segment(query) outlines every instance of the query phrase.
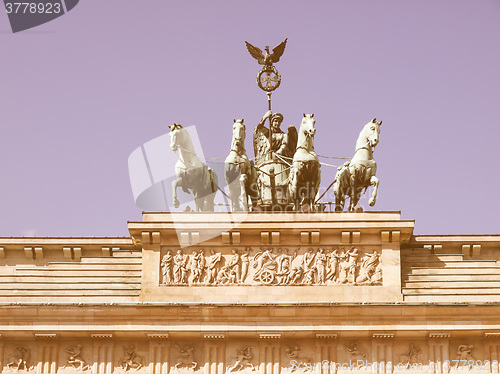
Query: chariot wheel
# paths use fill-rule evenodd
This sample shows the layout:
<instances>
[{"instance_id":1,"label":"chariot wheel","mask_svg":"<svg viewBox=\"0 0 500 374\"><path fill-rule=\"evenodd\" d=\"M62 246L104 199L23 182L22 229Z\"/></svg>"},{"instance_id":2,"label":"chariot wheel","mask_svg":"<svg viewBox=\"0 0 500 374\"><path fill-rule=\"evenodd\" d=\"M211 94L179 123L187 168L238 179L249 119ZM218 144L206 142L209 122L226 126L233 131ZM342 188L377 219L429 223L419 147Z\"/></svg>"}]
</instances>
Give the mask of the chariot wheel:
<instances>
[{"instance_id":1,"label":"chariot wheel","mask_svg":"<svg viewBox=\"0 0 500 374\"><path fill-rule=\"evenodd\" d=\"M265 285L269 285L272 283L273 283L275 277L274 275L271 271L267 270L263 270L260 275L259 278L260 282Z\"/></svg>"}]
</instances>

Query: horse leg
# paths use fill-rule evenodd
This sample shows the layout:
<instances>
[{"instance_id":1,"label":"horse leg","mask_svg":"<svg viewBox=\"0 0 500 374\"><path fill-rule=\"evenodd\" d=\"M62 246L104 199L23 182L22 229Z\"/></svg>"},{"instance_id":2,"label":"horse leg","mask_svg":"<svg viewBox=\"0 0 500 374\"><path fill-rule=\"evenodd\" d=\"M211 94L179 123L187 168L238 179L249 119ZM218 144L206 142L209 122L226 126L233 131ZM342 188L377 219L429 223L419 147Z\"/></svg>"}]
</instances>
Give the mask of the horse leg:
<instances>
[{"instance_id":1,"label":"horse leg","mask_svg":"<svg viewBox=\"0 0 500 374\"><path fill-rule=\"evenodd\" d=\"M246 186L248 182L248 175L246 174L241 174L240 179L239 177L240 187L240 196L238 197L240 210L246 211L250 210L248 208L248 195L246 190Z\"/></svg>"},{"instance_id":2,"label":"horse leg","mask_svg":"<svg viewBox=\"0 0 500 374\"><path fill-rule=\"evenodd\" d=\"M177 179L172 182L173 200L174 207L177 208L181 205L180 204L177 197L177 188L180 182L181 182L180 179Z\"/></svg>"},{"instance_id":3,"label":"horse leg","mask_svg":"<svg viewBox=\"0 0 500 374\"><path fill-rule=\"evenodd\" d=\"M356 180L355 173L351 173L351 177L350 180L351 184L350 193L350 200L349 211L354 211L354 208L357 204L359 200L358 191L356 187Z\"/></svg>"},{"instance_id":4,"label":"horse leg","mask_svg":"<svg viewBox=\"0 0 500 374\"><path fill-rule=\"evenodd\" d=\"M378 190L379 183L379 179L374 176L373 175L370 179L370 185L373 185L374 187L372 195L370 199L369 200L369 204L370 206L374 206L376 201Z\"/></svg>"},{"instance_id":5,"label":"horse leg","mask_svg":"<svg viewBox=\"0 0 500 374\"><path fill-rule=\"evenodd\" d=\"M341 192L342 187L340 185L339 178L336 178L335 182L334 180L333 190L335 197L335 210L336 212L343 211L344 207L345 199L345 197Z\"/></svg>"},{"instance_id":6,"label":"horse leg","mask_svg":"<svg viewBox=\"0 0 500 374\"><path fill-rule=\"evenodd\" d=\"M288 190L289 194L289 201L292 201L295 205L295 211L299 211L299 205L297 193L297 170L294 163L290 171L289 178Z\"/></svg>"}]
</instances>

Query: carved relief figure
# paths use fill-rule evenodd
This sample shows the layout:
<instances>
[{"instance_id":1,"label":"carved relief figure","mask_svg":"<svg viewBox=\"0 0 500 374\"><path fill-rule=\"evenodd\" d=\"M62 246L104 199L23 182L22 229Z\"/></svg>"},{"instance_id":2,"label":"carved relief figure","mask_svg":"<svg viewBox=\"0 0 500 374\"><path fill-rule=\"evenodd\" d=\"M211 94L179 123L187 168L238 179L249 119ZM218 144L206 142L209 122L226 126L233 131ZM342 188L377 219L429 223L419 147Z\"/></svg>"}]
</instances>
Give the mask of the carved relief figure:
<instances>
[{"instance_id":1,"label":"carved relief figure","mask_svg":"<svg viewBox=\"0 0 500 374\"><path fill-rule=\"evenodd\" d=\"M408 353L401 355L400 358L401 363L406 364L412 364L419 363L420 361L420 357L422 353L421 349L413 344L410 344L409 347Z\"/></svg>"},{"instance_id":2,"label":"carved relief figure","mask_svg":"<svg viewBox=\"0 0 500 374\"><path fill-rule=\"evenodd\" d=\"M12 368L18 371L21 370L28 371L34 368L30 364L30 358L31 352L29 348L22 346L16 346L13 356L13 361L7 364L7 367Z\"/></svg>"},{"instance_id":3,"label":"carved relief figure","mask_svg":"<svg viewBox=\"0 0 500 374\"><path fill-rule=\"evenodd\" d=\"M181 250L179 249L174 257L173 276L175 284L187 284L187 263L189 259L189 256L183 255Z\"/></svg>"},{"instance_id":4,"label":"carved relief figure","mask_svg":"<svg viewBox=\"0 0 500 374\"><path fill-rule=\"evenodd\" d=\"M170 250L168 250L166 254L163 257L161 263L161 267L163 278L163 284L172 284L173 280L172 274L173 266L173 258L172 254Z\"/></svg>"},{"instance_id":5,"label":"carved relief figure","mask_svg":"<svg viewBox=\"0 0 500 374\"><path fill-rule=\"evenodd\" d=\"M347 277L346 281L350 282L351 283L355 283L356 277L357 265L357 261L359 256L358 249L354 247L353 246L346 254L347 263L346 266Z\"/></svg>"},{"instance_id":6,"label":"carved relief figure","mask_svg":"<svg viewBox=\"0 0 500 374\"><path fill-rule=\"evenodd\" d=\"M303 256L302 262L303 270L303 282L301 283L305 284L310 285L314 283L315 279L315 270L316 270L314 266L315 255L313 251L313 249L309 249Z\"/></svg>"},{"instance_id":7,"label":"carved relief figure","mask_svg":"<svg viewBox=\"0 0 500 374\"><path fill-rule=\"evenodd\" d=\"M325 282L326 271L327 257L325 253L323 248L319 248L316 254L316 257L314 265L315 269L316 269L317 277L316 283L319 284L324 284Z\"/></svg>"},{"instance_id":8,"label":"carved relief figure","mask_svg":"<svg viewBox=\"0 0 500 374\"><path fill-rule=\"evenodd\" d=\"M241 260L241 283L244 283L247 277L250 264L249 253L252 249L248 247L246 247L244 251L240 256Z\"/></svg>"},{"instance_id":9,"label":"carved relief figure","mask_svg":"<svg viewBox=\"0 0 500 374\"><path fill-rule=\"evenodd\" d=\"M276 270L277 265L275 261L276 255L272 254L273 249L269 247L270 248L261 248L261 251L256 254L253 258L254 263L253 266L256 270L253 279L267 285L272 283L274 279L274 274Z\"/></svg>"},{"instance_id":10,"label":"carved relief figure","mask_svg":"<svg viewBox=\"0 0 500 374\"><path fill-rule=\"evenodd\" d=\"M290 361L294 360L303 364L300 370L307 371L312 371L313 365L312 366L313 361L313 357L309 357L302 352L302 348L297 345L293 345L285 347L285 355ZM294 372L297 370L298 366L292 366L290 372Z\"/></svg>"},{"instance_id":11,"label":"carved relief figure","mask_svg":"<svg viewBox=\"0 0 500 374\"><path fill-rule=\"evenodd\" d=\"M134 369L138 370L143 366L142 364L143 358L140 356L136 354L136 349L134 344L128 346L124 345L123 350L125 355L122 359L121 362L121 366L124 371L128 371L130 369Z\"/></svg>"},{"instance_id":12,"label":"carved relief figure","mask_svg":"<svg viewBox=\"0 0 500 374\"><path fill-rule=\"evenodd\" d=\"M217 279L217 266L220 261L221 261L222 257L222 253L216 253L212 248L210 251L210 255L207 268L205 282L207 284L215 284L215 283Z\"/></svg>"},{"instance_id":13,"label":"carved relief figure","mask_svg":"<svg viewBox=\"0 0 500 374\"><path fill-rule=\"evenodd\" d=\"M338 265L341 258L341 255L339 254L337 249L335 249L330 253L329 258L329 262L328 271L326 277L327 280L332 280L334 283L337 279L338 275Z\"/></svg>"},{"instance_id":14,"label":"carved relief figure","mask_svg":"<svg viewBox=\"0 0 500 374\"><path fill-rule=\"evenodd\" d=\"M472 355L472 353L473 345L460 345L457 350L457 356L459 360L467 360L465 361L474 360L475 362L475 358Z\"/></svg>"},{"instance_id":15,"label":"carved relief figure","mask_svg":"<svg viewBox=\"0 0 500 374\"><path fill-rule=\"evenodd\" d=\"M89 367L81 357L81 349L82 347L79 343L77 346L73 346L69 347L64 351L69 355L67 359L67 366L69 365L78 370L85 370L89 369Z\"/></svg>"},{"instance_id":16,"label":"carved relief figure","mask_svg":"<svg viewBox=\"0 0 500 374\"><path fill-rule=\"evenodd\" d=\"M359 270L359 275L356 279L356 283L359 284L364 282L367 283L372 283L375 279L372 280L372 278L376 273L377 267L379 264L379 255L377 251L375 251L371 254L365 254L365 258L364 258Z\"/></svg>"},{"instance_id":17,"label":"carved relief figure","mask_svg":"<svg viewBox=\"0 0 500 374\"><path fill-rule=\"evenodd\" d=\"M240 259L240 255L237 249L232 249L232 255L229 260L227 264L228 268L229 268L231 277L231 283L240 283L241 274Z\"/></svg>"},{"instance_id":18,"label":"carved relief figure","mask_svg":"<svg viewBox=\"0 0 500 374\"><path fill-rule=\"evenodd\" d=\"M298 248L292 255L288 255L288 248L283 248L285 249L281 249L281 252L276 259L277 267L276 274L277 280L277 284L281 284L285 285L290 283L291 279L290 277L292 265L292 261L294 260L297 255Z\"/></svg>"},{"instance_id":19,"label":"carved relief figure","mask_svg":"<svg viewBox=\"0 0 500 374\"><path fill-rule=\"evenodd\" d=\"M194 358L194 348L189 346L180 347L177 345L174 346L177 348L178 352L176 359L174 359L178 362L173 366L177 369L184 368L188 368L194 370L196 369L198 365Z\"/></svg>"},{"instance_id":20,"label":"carved relief figure","mask_svg":"<svg viewBox=\"0 0 500 374\"><path fill-rule=\"evenodd\" d=\"M344 345L345 349L351 360L363 359L363 360L367 358L367 354L366 353L362 353L358 348L358 344L355 342L353 342L348 345Z\"/></svg>"},{"instance_id":21,"label":"carved relief figure","mask_svg":"<svg viewBox=\"0 0 500 374\"><path fill-rule=\"evenodd\" d=\"M191 283L201 283L203 278L203 274L205 269L206 262L203 249L200 249L198 252L194 251L193 252L191 260Z\"/></svg>"},{"instance_id":22,"label":"carved relief figure","mask_svg":"<svg viewBox=\"0 0 500 374\"><path fill-rule=\"evenodd\" d=\"M237 350L236 357L236 362L233 366L229 367L227 371L230 372L240 371L246 369L246 368L250 368L255 371L257 370L251 362L252 358L253 358L252 347L244 347L244 348Z\"/></svg>"}]
</instances>

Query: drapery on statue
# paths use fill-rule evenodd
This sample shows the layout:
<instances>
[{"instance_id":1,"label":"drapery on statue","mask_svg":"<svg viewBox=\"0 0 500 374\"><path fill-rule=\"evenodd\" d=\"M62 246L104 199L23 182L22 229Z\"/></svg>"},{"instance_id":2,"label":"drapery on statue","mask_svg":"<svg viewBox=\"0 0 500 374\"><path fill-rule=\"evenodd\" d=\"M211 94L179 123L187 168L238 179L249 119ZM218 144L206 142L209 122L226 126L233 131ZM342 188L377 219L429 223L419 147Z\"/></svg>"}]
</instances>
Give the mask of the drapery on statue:
<instances>
[{"instance_id":1,"label":"drapery on statue","mask_svg":"<svg viewBox=\"0 0 500 374\"><path fill-rule=\"evenodd\" d=\"M291 158L295 151L298 136L296 128L292 125L288 127L288 133L283 132L280 127L284 119L281 113L273 113L269 110L261 119L254 131L254 140L253 138L254 147L255 161L258 166L263 162L269 160L272 152L274 152L279 155ZM265 121L270 118L272 134L272 141L269 145L269 129L264 126Z\"/></svg>"},{"instance_id":2,"label":"drapery on statue","mask_svg":"<svg viewBox=\"0 0 500 374\"><path fill-rule=\"evenodd\" d=\"M315 198L319 188L320 180L320 165L318 157L314 149L314 136L316 131L315 126L314 114L303 114L303 118L300 127L296 150L293 157L293 161L289 179L289 197L295 204L295 210L298 211L307 205L308 209L314 209Z\"/></svg>"},{"instance_id":3,"label":"drapery on statue","mask_svg":"<svg viewBox=\"0 0 500 374\"><path fill-rule=\"evenodd\" d=\"M168 127L171 129L169 134L171 139L170 148L175 152L179 151L179 159L175 166L176 180L172 181L173 199L174 207L178 208L180 204L177 198L177 187L181 187L183 191L189 193L190 189L194 197L197 211L214 211L214 200L216 192L218 188L218 179L216 173L205 164L203 164L197 156L189 134L183 126L178 123Z\"/></svg>"},{"instance_id":4,"label":"drapery on statue","mask_svg":"<svg viewBox=\"0 0 500 374\"><path fill-rule=\"evenodd\" d=\"M225 161L225 171L224 175L229 191L229 197L231 201L231 211L249 211L251 207L255 208L259 196L257 182L257 171L253 162L248 159L245 148L246 127L243 119L233 119L233 134L230 153ZM249 205L249 197L250 199L250 208Z\"/></svg>"},{"instance_id":5,"label":"drapery on statue","mask_svg":"<svg viewBox=\"0 0 500 374\"><path fill-rule=\"evenodd\" d=\"M362 190L367 188L372 185L374 187L372 195L368 202L370 206L375 205L379 183L379 179L375 177L377 165L373 157L374 150L379 141L380 127L383 121L377 121L375 117L372 121L366 124L360 133L356 143L356 148L353 158L338 168L333 188L336 199L335 210L342 211L344 207L346 196L350 197L349 211L353 211L357 204L361 196Z\"/></svg>"}]
</instances>

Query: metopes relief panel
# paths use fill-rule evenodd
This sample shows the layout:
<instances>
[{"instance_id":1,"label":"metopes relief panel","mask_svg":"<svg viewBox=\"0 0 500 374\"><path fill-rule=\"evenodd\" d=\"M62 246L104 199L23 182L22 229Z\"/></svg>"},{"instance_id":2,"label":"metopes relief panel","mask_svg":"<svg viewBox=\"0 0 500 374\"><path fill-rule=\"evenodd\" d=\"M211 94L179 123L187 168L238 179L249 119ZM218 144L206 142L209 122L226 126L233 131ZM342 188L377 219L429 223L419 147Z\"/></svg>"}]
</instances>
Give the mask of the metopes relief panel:
<instances>
[{"instance_id":1,"label":"metopes relief panel","mask_svg":"<svg viewBox=\"0 0 500 374\"><path fill-rule=\"evenodd\" d=\"M160 284L167 286L197 285L220 286L243 285L273 285L277 286L306 285L382 285L382 266L379 252L372 249L368 250L361 247L297 248L279 247L247 248L234 248L226 250L191 247L187 249L163 248L160 266L161 271Z\"/></svg>"},{"instance_id":2,"label":"metopes relief panel","mask_svg":"<svg viewBox=\"0 0 500 374\"><path fill-rule=\"evenodd\" d=\"M360 340L336 339L334 334L319 334L317 339L283 339L274 337L261 339L223 339L176 340L170 339L129 341L125 342L112 340L71 342L61 341L4 343L4 373L82 373L105 374L116 373L187 374L257 373L268 374L310 372L318 373L355 372L387 373L394 372L498 372L498 343L491 341L458 341L450 342L446 339L412 340L395 341L391 338Z\"/></svg>"}]
</instances>

